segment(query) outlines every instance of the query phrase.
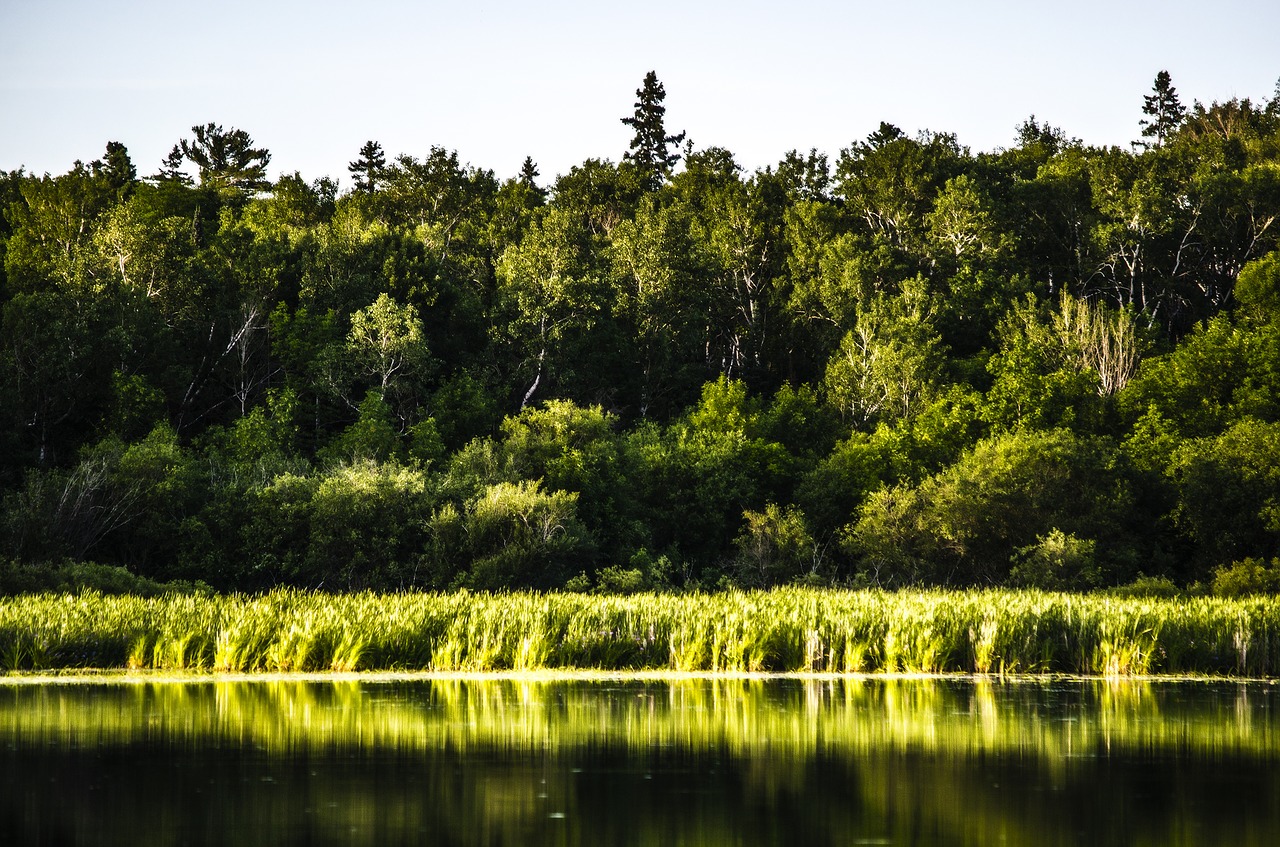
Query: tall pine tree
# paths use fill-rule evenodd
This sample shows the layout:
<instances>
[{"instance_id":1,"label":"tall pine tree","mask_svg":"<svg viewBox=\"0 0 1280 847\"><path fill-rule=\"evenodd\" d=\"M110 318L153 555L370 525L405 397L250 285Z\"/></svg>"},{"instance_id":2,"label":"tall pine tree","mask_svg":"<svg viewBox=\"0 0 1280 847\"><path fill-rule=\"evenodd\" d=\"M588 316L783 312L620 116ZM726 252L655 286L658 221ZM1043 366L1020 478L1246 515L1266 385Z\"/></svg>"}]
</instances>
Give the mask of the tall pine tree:
<instances>
[{"instance_id":1,"label":"tall pine tree","mask_svg":"<svg viewBox=\"0 0 1280 847\"><path fill-rule=\"evenodd\" d=\"M637 99L633 116L621 118L621 122L634 128L635 134L630 145L630 150L623 158L634 163L643 176L649 190L656 189L679 160L679 153L669 149L685 140L686 132L675 135L666 135L664 120L665 114L665 90L653 70L645 76L643 87L636 91Z\"/></svg>"},{"instance_id":2,"label":"tall pine tree","mask_svg":"<svg viewBox=\"0 0 1280 847\"><path fill-rule=\"evenodd\" d=\"M365 143L360 150L358 159L349 163L348 170L352 174L355 190L360 192L369 193L376 191L378 183L384 174L386 166L386 158L380 143L370 140Z\"/></svg>"},{"instance_id":3,"label":"tall pine tree","mask_svg":"<svg viewBox=\"0 0 1280 847\"><path fill-rule=\"evenodd\" d=\"M194 141L180 140L179 145L182 155L198 167L201 184L237 190L250 193L271 188L266 176L266 169L272 156L266 148L253 148L253 140L246 131L234 128L225 131L221 126L211 122L201 126L193 126Z\"/></svg>"},{"instance_id":4,"label":"tall pine tree","mask_svg":"<svg viewBox=\"0 0 1280 847\"><path fill-rule=\"evenodd\" d=\"M1155 138L1154 143L1138 142L1145 147L1160 147L1171 137L1181 124L1186 112L1185 108L1180 102L1176 91L1171 82L1170 74L1166 70L1162 70L1156 75L1152 94L1144 96L1143 113L1150 118L1140 120L1143 138Z\"/></svg>"}]
</instances>

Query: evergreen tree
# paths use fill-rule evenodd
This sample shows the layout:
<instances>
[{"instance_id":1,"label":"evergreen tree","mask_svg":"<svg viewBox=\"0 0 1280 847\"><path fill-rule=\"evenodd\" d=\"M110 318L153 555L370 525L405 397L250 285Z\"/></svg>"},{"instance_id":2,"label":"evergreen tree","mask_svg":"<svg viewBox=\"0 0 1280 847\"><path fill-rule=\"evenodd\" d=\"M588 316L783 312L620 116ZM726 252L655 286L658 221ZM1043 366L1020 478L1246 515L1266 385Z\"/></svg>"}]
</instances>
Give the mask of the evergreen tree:
<instances>
[{"instance_id":1,"label":"evergreen tree","mask_svg":"<svg viewBox=\"0 0 1280 847\"><path fill-rule=\"evenodd\" d=\"M882 121L877 129L868 135L865 146L870 149L878 149L898 140L905 139L906 135L900 128L893 124Z\"/></svg>"},{"instance_id":2,"label":"evergreen tree","mask_svg":"<svg viewBox=\"0 0 1280 847\"><path fill-rule=\"evenodd\" d=\"M233 128L225 131L220 125L209 123L203 126L192 127L195 138L192 142L184 139L180 143L180 149L184 157L197 165L202 185L212 185L251 192L269 188L270 184L266 177L266 169L271 157L266 148L254 148L252 138L243 130Z\"/></svg>"},{"instance_id":3,"label":"evergreen tree","mask_svg":"<svg viewBox=\"0 0 1280 847\"><path fill-rule=\"evenodd\" d=\"M180 145L176 143L169 153L162 161L160 169L151 179L160 182L171 182L183 185L191 185L191 179L182 169L184 158Z\"/></svg>"},{"instance_id":4,"label":"evergreen tree","mask_svg":"<svg viewBox=\"0 0 1280 847\"><path fill-rule=\"evenodd\" d=\"M1143 113L1151 118L1140 120L1143 138L1155 138L1154 144L1139 141L1144 147L1161 146L1177 129L1181 124L1186 111L1185 107L1181 104L1176 91L1171 82L1170 74L1166 70L1162 70L1156 75L1152 94L1144 96Z\"/></svg>"},{"instance_id":5,"label":"evergreen tree","mask_svg":"<svg viewBox=\"0 0 1280 847\"><path fill-rule=\"evenodd\" d=\"M103 159L92 161L91 166L94 173L103 177L112 191L122 198L128 197L137 178L137 172L124 144L116 141L109 141L106 146L106 151Z\"/></svg>"},{"instance_id":6,"label":"evergreen tree","mask_svg":"<svg viewBox=\"0 0 1280 847\"><path fill-rule=\"evenodd\" d=\"M636 91L637 98L633 117L622 118L621 122L634 128L635 134L630 145L630 150L623 158L634 163L646 180L650 189L656 189L679 159L679 152L669 151L670 145L679 145L685 138L685 131L675 135L666 135L664 121L665 111L665 89L656 76L656 72L650 70L645 77L643 87Z\"/></svg>"},{"instance_id":7,"label":"evergreen tree","mask_svg":"<svg viewBox=\"0 0 1280 847\"><path fill-rule=\"evenodd\" d=\"M531 156L526 156L522 164L519 176L519 181L527 187L537 190L536 178L541 174Z\"/></svg>"},{"instance_id":8,"label":"evergreen tree","mask_svg":"<svg viewBox=\"0 0 1280 847\"><path fill-rule=\"evenodd\" d=\"M526 156L522 164L518 179L519 183L532 192L539 202L544 201L547 195L547 190L539 187L537 184L536 179L540 174L535 163L530 156Z\"/></svg>"},{"instance_id":9,"label":"evergreen tree","mask_svg":"<svg viewBox=\"0 0 1280 847\"><path fill-rule=\"evenodd\" d=\"M366 193L372 193L377 190L377 185L385 172L386 160L383 149L378 142L369 139L360 150L358 159L349 163L348 170L352 174L355 190Z\"/></svg>"}]
</instances>

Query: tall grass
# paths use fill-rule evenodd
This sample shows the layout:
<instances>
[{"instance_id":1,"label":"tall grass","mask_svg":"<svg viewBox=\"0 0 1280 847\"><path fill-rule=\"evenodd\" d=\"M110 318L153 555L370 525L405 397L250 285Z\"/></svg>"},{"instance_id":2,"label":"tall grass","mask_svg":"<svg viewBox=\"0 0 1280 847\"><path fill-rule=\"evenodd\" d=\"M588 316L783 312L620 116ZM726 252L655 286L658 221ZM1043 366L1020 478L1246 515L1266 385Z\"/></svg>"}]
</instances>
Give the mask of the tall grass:
<instances>
[{"instance_id":1,"label":"tall grass","mask_svg":"<svg viewBox=\"0 0 1280 847\"><path fill-rule=\"evenodd\" d=\"M0 667L10 670L97 668L205 669L215 671L431 670L436 671L535 670L557 668L731 672L1063 673L1110 676L1193 673L1262 677L1280 673L1280 599L1148 599L1017 591L846 591L788 588L769 591L699 595L645 594L622 597L567 594L321 594L282 589L265 595L112 597L97 594L24 596L0 600Z\"/></svg>"}]
</instances>

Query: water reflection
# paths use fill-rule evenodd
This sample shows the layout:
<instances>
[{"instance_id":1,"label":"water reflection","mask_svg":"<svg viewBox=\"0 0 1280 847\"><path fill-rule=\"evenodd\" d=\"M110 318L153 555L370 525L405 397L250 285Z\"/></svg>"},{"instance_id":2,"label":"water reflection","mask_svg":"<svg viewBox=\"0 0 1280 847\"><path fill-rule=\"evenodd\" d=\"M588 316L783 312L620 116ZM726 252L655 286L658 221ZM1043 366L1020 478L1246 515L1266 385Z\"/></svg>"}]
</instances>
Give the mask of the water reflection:
<instances>
[{"instance_id":1,"label":"water reflection","mask_svg":"<svg viewBox=\"0 0 1280 847\"><path fill-rule=\"evenodd\" d=\"M753 679L616 682L492 680L303 682L285 681L0 686L0 843L453 844L1272 844L1280 842L1280 743L1274 686L1086 681L1009 683L952 680Z\"/></svg>"}]
</instances>

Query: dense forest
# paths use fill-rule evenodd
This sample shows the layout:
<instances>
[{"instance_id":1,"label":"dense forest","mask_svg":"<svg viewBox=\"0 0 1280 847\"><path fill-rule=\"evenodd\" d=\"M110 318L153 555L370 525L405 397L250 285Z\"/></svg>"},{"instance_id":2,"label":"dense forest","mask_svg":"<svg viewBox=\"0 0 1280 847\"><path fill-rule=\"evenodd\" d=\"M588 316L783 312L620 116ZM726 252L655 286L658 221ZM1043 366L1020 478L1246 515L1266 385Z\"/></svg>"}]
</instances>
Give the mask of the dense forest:
<instances>
[{"instance_id":1,"label":"dense forest","mask_svg":"<svg viewBox=\"0 0 1280 847\"><path fill-rule=\"evenodd\" d=\"M328 590L426 588L708 589L782 584L1004 586L1081 589L1132 584L1280 589L1280 98L1183 105L1164 71L1148 95L1135 94L1135 144L1096 148L1032 117L1012 131L1009 148L974 154L946 132L907 133L888 122L835 156L794 151L750 174L722 147L699 148L665 126L664 88L652 72L635 95L632 145L617 161L589 159L544 185L533 161L505 180L443 148L391 157L373 140L352 155L349 192L331 178L266 177L271 155L242 130L200 125L144 178L121 143L60 175L0 174L0 590L52 587L87 573L251 591L287 584Z\"/></svg>"}]
</instances>

